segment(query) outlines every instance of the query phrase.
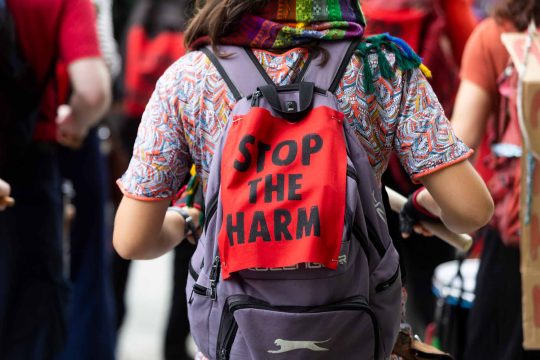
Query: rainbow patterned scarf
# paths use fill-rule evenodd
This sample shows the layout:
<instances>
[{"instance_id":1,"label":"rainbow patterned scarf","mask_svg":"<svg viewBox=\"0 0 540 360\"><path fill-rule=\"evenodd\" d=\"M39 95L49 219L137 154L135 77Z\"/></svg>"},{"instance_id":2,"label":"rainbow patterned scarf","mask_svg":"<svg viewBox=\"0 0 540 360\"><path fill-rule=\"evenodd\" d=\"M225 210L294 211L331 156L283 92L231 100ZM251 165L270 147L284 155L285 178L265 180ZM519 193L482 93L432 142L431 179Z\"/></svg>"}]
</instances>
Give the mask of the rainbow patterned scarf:
<instances>
[{"instance_id":1,"label":"rainbow patterned scarf","mask_svg":"<svg viewBox=\"0 0 540 360\"><path fill-rule=\"evenodd\" d=\"M371 67L368 63L368 54L373 53L377 54L382 77L389 80L395 75L382 49L394 53L397 67L403 71L419 68L428 77L432 76L428 68L423 65L421 59L403 40L384 34L363 38L366 21L359 0L270 0L260 13L250 14L244 14L236 30L220 39L220 43L229 45L244 46L257 49L287 49L320 41L333 41L364 38L357 50L364 63L363 69L367 92L372 94L375 90L372 80ZM209 40L206 36L194 42L191 47L195 49L208 44Z\"/></svg>"},{"instance_id":2,"label":"rainbow patterned scarf","mask_svg":"<svg viewBox=\"0 0 540 360\"><path fill-rule=\"evenodd\" d=\"M320 40L336 40L360 38L364 35L365 21L359 0L270 0L261 13L251 14L245 14L240 21L240 25L234 33L229 34L221 39L221 43L231 45L245 46L261 49L283 49L290 48ZM207 39L202 38L195 42L191 47L195 48L208 43Z\"/></svg>"}]
</instances>

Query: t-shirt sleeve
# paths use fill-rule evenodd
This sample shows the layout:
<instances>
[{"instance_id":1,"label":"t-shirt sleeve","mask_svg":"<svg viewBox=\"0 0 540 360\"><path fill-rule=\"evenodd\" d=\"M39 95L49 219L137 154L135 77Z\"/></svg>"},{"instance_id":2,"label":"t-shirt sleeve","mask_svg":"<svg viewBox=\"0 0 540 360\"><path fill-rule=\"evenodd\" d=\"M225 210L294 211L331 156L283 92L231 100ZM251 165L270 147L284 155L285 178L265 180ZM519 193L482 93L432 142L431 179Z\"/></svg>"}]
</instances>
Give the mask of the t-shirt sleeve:
<instances>
[{"instance_id":1,"label":"t-shirt sleeve","mask_svg":"<svg viewBox=\"0 0 540 360\"><path fill-rule=\"evenodd\" d=\"M96 57L100 56L99 46L97 38L95 9L90 0L65 0L59 31L60 38L59 47L59 51L61 60L68 64L81 58Z\"/></svg>"},{"instance_id":2,"label":"t-shirt sleeve","mask_svg":"<svg viewBox=\"0 0 540 360\"><path fill-rule=\"evenodd\" d=\"M505 51L500 39L501 32L494 19L488 19L483 22L476 28L467 42L462 60L461 71L461 78L472 82L479 86L491 94L497 94L497 82L500 72L499 68L501 64L498 64L501 60L496 57L500 56L503 60L505 57Z\"/></svg>"},{"instance_id":3,"label":"t-shirt sleeve","mask_svg":"<svg viewBox=\"0 0 540 360\"><path fill-rule=\"evenodd\" d=\"M466 159L472 155L472 151L460 140L456 136L433 90L425 77L419 69L416 69L404 74L403 81L405 82L401 108L397 120L398 121L394 143L394 148L402 165L415 183L422 177Z\"/></svg>"},{"instance_id":4,"label":"t-shirt sleeve","mask_svg":"<svg viewBox=\"0 0 540 360\"><path fill-rule=\"evenodd\" d=\"M179 81L182 77L180 67L177 62L161 77L143 115L134 146L131 162L126 172L118 182L119 187L126 196L143 201L154 201L172 198L177 192L188 173L191 162L182 119L182 107L187 105L176 94L175 90L180 86Z\"/></svg>"}]
</instances>

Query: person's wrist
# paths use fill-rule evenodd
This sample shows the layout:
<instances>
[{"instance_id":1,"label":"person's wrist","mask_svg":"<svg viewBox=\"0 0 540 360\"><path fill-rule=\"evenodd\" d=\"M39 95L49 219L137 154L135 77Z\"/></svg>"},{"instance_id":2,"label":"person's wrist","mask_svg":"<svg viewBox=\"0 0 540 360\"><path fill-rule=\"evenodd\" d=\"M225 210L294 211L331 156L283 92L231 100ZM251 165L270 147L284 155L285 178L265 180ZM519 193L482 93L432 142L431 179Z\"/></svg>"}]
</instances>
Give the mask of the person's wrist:
<instances>
[{"instance_id":1,"label":"person's wrist","mask_svg":"<svg viewBox=\"0 0 540 360\"><path fill-rule=\"evenodd\" d=\"M194 208L184 207L172 206L168 208L168 212L171 212L177 214L183 223L184 233L183 239L184 238L192 236L197 238L197 234L199 227L199 211Z\"/></svg>"}]
</instances>

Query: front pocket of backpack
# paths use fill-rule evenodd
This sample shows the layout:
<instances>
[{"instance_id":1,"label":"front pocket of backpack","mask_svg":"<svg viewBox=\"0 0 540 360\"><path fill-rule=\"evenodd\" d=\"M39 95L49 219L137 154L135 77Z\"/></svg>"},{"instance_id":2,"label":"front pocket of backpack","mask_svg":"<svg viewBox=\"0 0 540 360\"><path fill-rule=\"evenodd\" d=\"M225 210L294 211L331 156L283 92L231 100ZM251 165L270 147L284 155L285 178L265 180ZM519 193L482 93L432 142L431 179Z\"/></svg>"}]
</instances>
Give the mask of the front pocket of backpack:
<instances>
[{"instance_id":1,"label":"front pocket of backpack","mask_svg":"<svg viewBox=\"0 0 540 360\"><path fill-rule=\"evenodd\" d=\"M339 303L315 307L281 306L271 306L265 302L246 295L230 296L225 305L219 331L216 357L220 360L231 359L340 359L344 358L379 359L379 328L375 315L363 297L351 298Z\"/></svg>"}]
</instances>

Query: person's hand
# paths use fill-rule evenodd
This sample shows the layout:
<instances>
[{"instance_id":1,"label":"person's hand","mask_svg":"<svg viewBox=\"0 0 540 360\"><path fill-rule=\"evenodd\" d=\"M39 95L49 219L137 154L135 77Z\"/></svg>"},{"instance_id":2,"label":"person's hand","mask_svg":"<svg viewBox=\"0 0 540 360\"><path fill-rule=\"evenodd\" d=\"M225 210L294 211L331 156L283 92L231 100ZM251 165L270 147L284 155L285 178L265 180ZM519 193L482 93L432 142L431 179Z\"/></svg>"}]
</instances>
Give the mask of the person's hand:
<instances>
[{"instance_id":1,"label":"person's hand","mask_svg":"<svg viewBox=\"0 0 540 360\"><path fill-rule=\"evenodd\" d=\"M433 234L420 223L425 222L440 223L441 221L439 217L431 213L431 212L421 205L418 199L421 192L426 190L425 188L421 188L411 194L402 209L399 215L400 221L400 229L403 238L409 238L413 231L424 236L433 236Z\"/></svg>"},{"instance_id":2,"label":"person's hand","mask_svg":"<svg viewBox=\"0 0 540 360\"><path fill-rule=\"evenodd\" d=\"M11 193L11 188L9 184L1 179L0 180L0 211L1 211L5 210L7 206L11 206L14 204L13 199L9 197Z\"/></svg>"},{"instance_id":3,"label":"person's hand","mask_svg":"<svg viewBox=\"0 0 540 360\"><path fill-rule=\"evenodd\" d=\"M196 208L184 206L186 207L171 206L166 214L165 222L173 224L174 229L181 227L184 229L182 242L186 238L191 244L196 245L202 231L201 223L200 223L202 212Z\"/></svg>"},{"instance_id":4,"label":"person's hand","mask_svg":"<svg viewBox=\"0 0 540 360\"><path fill-rule=\"evenodd\" d=\"M202 232L202 227L200 222L202 213L200 210L194 207L184 207L183 209L187 212L192 219L193 229L185 229L186 233L188 234L186 238L191 244L196 245L199 238Z\"/></svg>"},{"instance_id":5,"label":"person's hand","mask_svg":"<svg viewBox=\"0 0 540 360\"><path fill-rule=\"evenodd\" d=\"M57 123L57 140L60 144L75 150L80 148L89 131L89 127L88 126L77 121L77 120L73 113L71 106L63 104L59 106L57 110L56 125Z\"/></svg>"}]
</instances>

